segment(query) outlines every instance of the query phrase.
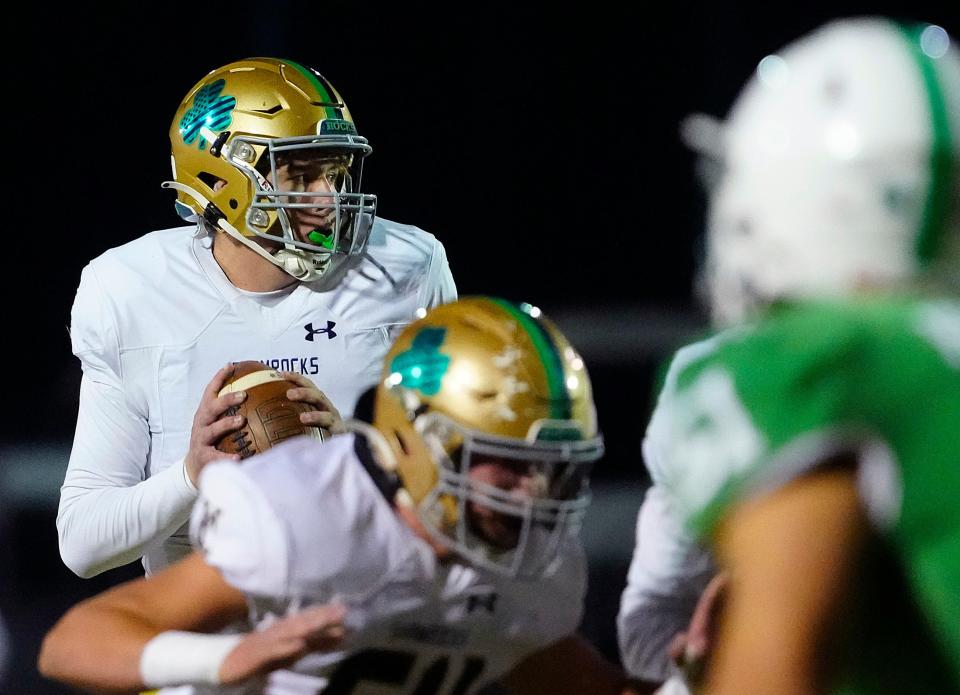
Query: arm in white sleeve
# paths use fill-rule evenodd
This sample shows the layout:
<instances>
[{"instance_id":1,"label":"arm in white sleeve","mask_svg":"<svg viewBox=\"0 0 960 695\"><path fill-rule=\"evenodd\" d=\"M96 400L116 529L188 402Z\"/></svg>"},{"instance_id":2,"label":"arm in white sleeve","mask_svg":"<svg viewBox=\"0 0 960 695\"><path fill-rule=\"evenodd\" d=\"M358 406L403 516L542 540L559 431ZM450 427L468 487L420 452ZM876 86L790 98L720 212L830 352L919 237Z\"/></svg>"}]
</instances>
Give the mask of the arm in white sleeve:
<instances>
[{"instance_id":1,"label":"arm in white sleeve","mask_svg":"<svg viewBox=\"0 0 960 695\"><path fill-rule=\"evenodd\" d=\"M61 555L66 565L80 577L89 577L136 560L152 542L167 538L188 519L197 492L187 477L182 461L146 480L146 468L150 444L150 433L144 406L135 404L123 388L118 332L110 312L108 294L102 291L92 265L84 270L73 308L71 334L74 352L80 358L83 368L77 428L60 499L57 522Z\"/></svg>"},{"instance_id":2,"label":"arm in white sleeve","mask_svg":"<svg viewBox=\"0 0 960 695\"><path fill-rule=\"evenodd\" d=\"M457 299L457 289L448 262L444 247L438 239L435 243L431 259L418 295L418 307L429 308L453 301Z\"/></svg>"},{"instance_id":3,"label":"arm in white sleeve","mask_svg":"<svg viewBox=\"0 0 960 695\"><path fill-rule=\"evenodd\" d=\"M79 576L87 578L137 560L153 542L167 538L188 520L197 493L187 476L182 461L144 480L146 460L150 439L147 424L124 406L122 394L84 374L81 386L80 408L73 447L61 494L57 522L61 556L65 564Z\"/></svg>"},{"instance_id":4,"label":"arm in white sleeve","mask_svg":"<svg viewBox=\"0 0 960 695\"><path fill-rule=\"evenodd\" d=\"M655 483L648 491L638 514L636 533L636 544L617 620L618 636L622 663L630 676L659 683L671 676L672 668L667 653L668 644L677 633L686 630L698 599L715 571L710 555L686 533L670 505L668 495Z\"/></svg>"},{"instance_id":5,"label":"arm in white sleeve","mask_svg":"<svg viewBox=\"0 0 960 695\"><path fill-rule=\"evenodd\" d=\"M672 470L670 412L659 406L663 398L675 388L677 375L684 365L713 348L714 340L707 340L681 348L671 362L657 406L654 410L643 443L643 459L653 482L638 513L635 548L617 620L619 644L623 666L631 676L650 681L665 681L673 671L666 651L677 632L685 632L699 597L716 571L709 553L693 539L684 528L680 512L673 504L664 481L669 480Z\"/></svg>"}]
</instances>

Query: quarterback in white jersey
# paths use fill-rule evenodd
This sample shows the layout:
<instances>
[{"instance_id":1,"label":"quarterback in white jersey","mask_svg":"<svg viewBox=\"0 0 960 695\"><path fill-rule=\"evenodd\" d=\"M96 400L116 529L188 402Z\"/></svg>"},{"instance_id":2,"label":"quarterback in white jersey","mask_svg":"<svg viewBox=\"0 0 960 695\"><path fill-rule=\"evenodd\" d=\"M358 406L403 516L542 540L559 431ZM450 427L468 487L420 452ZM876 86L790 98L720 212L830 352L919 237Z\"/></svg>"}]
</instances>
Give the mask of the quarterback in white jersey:
<instances>
[{"instance_id":1,"label":"quarterback in white jersey","mask_svg":"<svg viewBox=\"0 0 960 695\"><path fill-rule=\"evenodd\" d=\"M351 432L320 443L305 439L288 441L241 465L218 461L204 469L191 527L200 552L148 580L132 582L73 608L48 635L39 662L44 674L87 688L143 688L190 684L196 692L224 692L223 685L270 693L474 693L485 684L501 680L516 692L631 693L622 676L574 635L583 607L585 564L577 533L586 506L589 465L602 454L588 377L581 358L537 308L477 297L436 308L402 332L388 355L375 398L373 426L356 423ZM179 632L212 629L243 614L258 628L249 634L228 636Z\"/></svg>"},{"instance_id":2,"label":"quarterback in white jersey","mask_svg":"<svg viewBox=\"0 0 960 695\"><path fill-rule=\"evenodd\" d=\"M442 244L417 227L394 223L375 216L375 197L358 193L362 160L370 150L338 94L318 73L290 61L258 59L235 62L208 75L190 91L174 118L171 135L178 209L196 225L151 233L94 259L84 270L72 313L71 344L83 367L78 424L57 515L62 558L71 569L84 578L143 557L149 574L190 552L185 525L196 497L195 483L202 467L217 455L213 443L240 423L222 414L235 402L216 396L229 361L256 360L291 374L299 386L290 397L317 405L323 412L303 414L313 424L340 429L338 409L349 414L359 394L375 382L381 362L396 332L415 317L417 309L455 299L456 293Z\"/></svg>"}]
</instances>

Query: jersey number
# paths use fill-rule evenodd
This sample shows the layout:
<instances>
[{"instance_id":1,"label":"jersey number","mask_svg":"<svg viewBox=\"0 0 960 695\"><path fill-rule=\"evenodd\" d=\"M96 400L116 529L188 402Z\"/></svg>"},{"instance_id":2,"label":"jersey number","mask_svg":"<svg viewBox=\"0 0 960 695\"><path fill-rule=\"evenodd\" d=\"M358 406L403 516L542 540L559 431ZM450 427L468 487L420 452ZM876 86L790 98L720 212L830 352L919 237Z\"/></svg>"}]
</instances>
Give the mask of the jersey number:
<instances>
[{"instance_id":1,"label":"jersey number","mask_svg":"<svg viewBox=\"0 0 960 695\"><path fill-rule=\"evenodd\" d=\"M337 667L322 695L350 695L364 682L402 687L406 685L407 679L417 660L417 655L413 653L378 649L368 649L348 657ZM453 682L452 688L447 690L440 689L447 675L450 660L450 656L438 656L424 672L418 683L411 689L401 691L409 695L465 695L483 671L485 660L475 657L466 657L459 675Z\"/></svg>"}]
</instances>

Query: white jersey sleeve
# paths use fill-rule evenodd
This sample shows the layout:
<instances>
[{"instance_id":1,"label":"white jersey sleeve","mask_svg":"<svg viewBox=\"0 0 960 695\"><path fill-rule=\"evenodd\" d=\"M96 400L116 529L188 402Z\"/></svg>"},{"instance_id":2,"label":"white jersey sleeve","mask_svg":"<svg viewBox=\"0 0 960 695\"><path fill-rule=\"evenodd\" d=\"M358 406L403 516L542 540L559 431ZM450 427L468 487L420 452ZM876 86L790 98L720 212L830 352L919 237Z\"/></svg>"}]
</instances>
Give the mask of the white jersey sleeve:
<instances>
[{"instance_id":1,"label":"white jersey sleeve","mask_svg":"<svg viewBox=\"0 0 960 695\"><path fill-rule=\"evenodd\" d=\"M664 410L658 405L654 412L643 443L643 457L653 482L638 513L635 547L617 621L619 646L623 665L631 676L652 681L665 681L672 673L666 649L675 634L686 630L698 599L715 571L709 552L697 543L685 529L662 482L670 466L668 431ZM663 393L673 388L679 371L690 361L713 349L715 338L682 348L674 358L666 375Z\"/></svg>"},{"instance_id":2,"label":"white jersey sleeve","mask_svg":"<svg viewBox=\"0 0 960 695\"><path fill-rule=\"evenodd\" d=\"M363 595L375 589L391 571L405 560L411 545L399 537L409 535L354 455L352 435L343 435L321 443L305 438L289 440L240 465L228 461L207 464L200 477L200 499L191 518L191 538L203 550L207 563L218 569L229 584L250 595L278 600L326 601L335 596Z\"/></svg>"},{"instance_id":3,"label":"white jersey sleeve","mask_svg":"<svg viewBox=\"0 0 960 695\"><path fill-rule=\"evenodd\" d=\"M443 244L439 241L435 241L430 261L418 298L418 307L429 308L453 301L457 299L457 289L449 265Z\"/></svg>"},{"instance_id":4,"label":"white jersey sleeve","mask_svg":"<svg viewBox=\"0 0 960 695\"><path fill-rule=\"evenodd\" d=\"M76 432L60 499L57 521L61 556L68 567L81 577L89 577L136 560L142 555L146 546L157 538L169 536L187 520L196 494L186 475L182 462L146 480L146 465L151 439L144 405L133 402L124 390L116 324L109 312L110 304L100 285L95 266L89 265L84 269L72 311L71 336L73 350L81 362L83 372Z\"/></svg>"},{"instance_id":5,"label":"white jersey sleeve","mask_svg":"<svg viewBox=\"0 0 960 695\"><path fill-rule=\"evenodd\" d=\"M265 493L250 477L243 468L232 461L212 462L203 469L200 479L200 497L191 515L190 534L193 542L203 553L207 563L218 570L229 584L247 593L255 595L281 596L284 590L285 572L289 559L287 544L280 517L276 514Z\"/></svg>"},{"instance_id":6,"label":"white jersey sleeve","mask_svg":"<svg viewBox=\"0 0 960 695\"><path fill-rule=\"evenodd\" d=\"M631 676L651 681L665 681L671 674L671 667L667 653L668 644L677 633L686 630L698 598L715 572L709 553L693 540L683 528L663 489L654 484L648 491L638 514L636 533L636 544L617 620L618 638L622 664Z\"/></svg>"}]
</instances>

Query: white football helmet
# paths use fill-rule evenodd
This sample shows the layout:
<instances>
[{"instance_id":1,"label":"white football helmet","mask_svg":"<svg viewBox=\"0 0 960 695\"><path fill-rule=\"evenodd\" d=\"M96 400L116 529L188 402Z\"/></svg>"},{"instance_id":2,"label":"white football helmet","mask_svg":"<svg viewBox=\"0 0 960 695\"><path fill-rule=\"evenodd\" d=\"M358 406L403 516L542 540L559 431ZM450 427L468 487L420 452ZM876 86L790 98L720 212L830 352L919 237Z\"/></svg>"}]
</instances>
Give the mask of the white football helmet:
<instances>
[{"instance_id":1,"label":"white football helmet","mask_svg":"<svg viewBox=\"0 0 960 695\"><path fill-rule=\"evenodd\" d=\"M686 123L686 140L719 163L720 174L710 194L706 262L702 280L716 321L728 325L749 316L752 310L782 298L811 298L843 295L867 287L894 288L932 283L955 294L960 284L960 54L944 30L933 25L903 26L877 17L834 21L763 60L737 99L725 124L698 117Z\"/></svg>"}]
</instances>

